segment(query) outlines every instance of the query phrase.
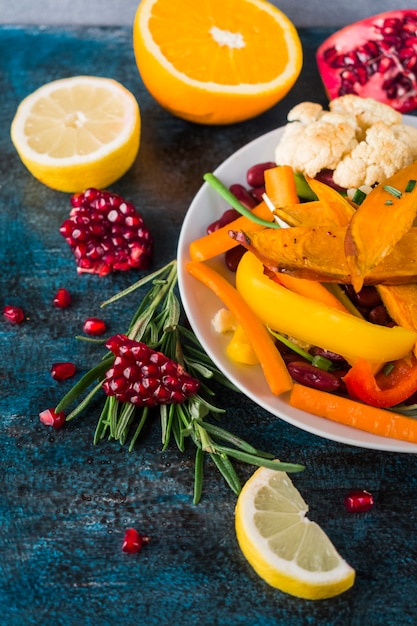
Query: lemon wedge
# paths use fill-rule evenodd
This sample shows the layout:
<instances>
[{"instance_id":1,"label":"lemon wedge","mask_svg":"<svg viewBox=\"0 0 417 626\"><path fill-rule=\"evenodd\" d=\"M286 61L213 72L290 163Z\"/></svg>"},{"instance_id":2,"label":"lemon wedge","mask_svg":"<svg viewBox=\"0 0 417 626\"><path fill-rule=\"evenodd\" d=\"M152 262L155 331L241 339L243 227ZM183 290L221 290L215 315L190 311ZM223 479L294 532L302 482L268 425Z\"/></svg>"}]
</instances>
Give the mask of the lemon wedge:
<instances>
[{"instance_id":1,"label":"lemon wedge","mask_svg":"<svg viewBox=\"0 0 417 626\"><path fill-rule=\"evenodd\" d=\"M308 506L285 472L259 468L244 486L238 498L235 517L235 526L238 543L246 559L260 577L272 586L297 597L309 599L326 599L340 594L354 585L355 571L339 554L326 534L320 526L306 517Z\"/></svg>"},{"instance_id":2,"label":"lemon wedge","mask_svg":"<svg viewBox=\"0 0 417 626\"><path fill-rule=\"evenodd\" d=\"M91 76L75 76L46 83L24 99L18 107L11 126L12 141L22 161L33 176L49 187L66 192L82 191L90 187L102 189L119 179L133 164L139 149L141 124L139 107L134 95L118 82L111 79Z\"/></svg>"}]
</instances>

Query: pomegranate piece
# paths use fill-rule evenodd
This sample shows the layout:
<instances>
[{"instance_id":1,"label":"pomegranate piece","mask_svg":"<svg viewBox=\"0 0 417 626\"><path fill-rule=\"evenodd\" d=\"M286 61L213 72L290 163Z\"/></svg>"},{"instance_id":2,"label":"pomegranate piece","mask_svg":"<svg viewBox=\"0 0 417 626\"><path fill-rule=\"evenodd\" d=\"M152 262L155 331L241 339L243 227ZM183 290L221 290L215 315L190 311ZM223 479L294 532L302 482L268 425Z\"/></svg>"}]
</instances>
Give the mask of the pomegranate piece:
<instances>
[{"instance_id":1,"label":"pomegranate piece","mask_svg":"<svg viewBox=\"0 0 417 626\"><path fill-rule=\"evenodd\" d=\"M5 305L3 311L3 315L6 320L13 324L20 324L24 319L24 313L22 309L16 306L10 305Z\"/></svg>"},{"instance_id":2,"label":"pomegranate piece","mask_svg":"<svg viewBox=\"0 0 417 626\"><path fill-rule=\"evenodd\" d=\"M60 428L64 425L66 418L64 412L56 413L52 407L43 411L39 414L39 418L42 423L47 426L50 426L56 429Z\"/></svg>"},{"instance_id":3,"label":"pomegranate piece","mask_svg":"<svg viewBox=\"0 0 417 626\"><path fill-rule=\"evenodd\" d=\"M95 273L103 276L113 271L126 271L134 268L143 270L149 268L153 250L153 238L142 217L136 210L132 203L126 201L120 196L107 191L102 191L91 188L79 194L74 194L71 198L72 209L69 218L64 221L59 231L65 239L73 252L76 261L78 273Z\"/></svg>"},{"instance_id":4,"label":"pomegranate piece","mask_svg":"<svg viewBox=\"0 0 417 626\"><path fill-rule=\"evenodd\" d=\"M133 528L128 528L125 532L124 538L122 546L122 551L126 553L133 554L139 552L143 545L149 542L150 538L145 535L141 535L137 530Z\"/></svg>"},{"instance_id":5,"label":"pomegranate piece","mask_svg":"<svg viewBox=\"0 0 417 626\"><path fill-rule=\"evenodd\" d=\"M162 353L152 349L144 343L132 340L124 335L119 334L110 338L105 345L116 357L113 365L106 373L103 388L107 396L114 396L121 402L127 402L136 406L151 407L163 404L177 404L185 401L188 397L197 392L199 385L199 381L187 373L182 366Z\"/></svg>"},{"instance_id":6,"label":"pomegranate piece","mask_svg":"<svg viewBox=\"0 0 417 626\"><path fill-rule=\"evenodd\" d=\"M369 511L372 507L374 503L374 499L372 495L368 491L364 490L353 490L347 494L344 500L345 508L351 513L360 513Z\"/></svg>"},{"instance_id":7,"label":"pomegranate piece","mask_svg":"<svg viewBox=\"0 0 417 626\"><path fill-rule=\"evenodd\" d=\"M86 319L83 325L83 331L87 334L93 336L97 336L101 335L105 333L107 328L105 321L99 318L92 317Z\"/></svg>"},{"instance_id":8,"label":"pomegranate piece","mask_svg":"<svg viewBox=\"0 0 417 626\"><path fill-rule=\"evenodd\" d=\"M389 105L401 112L407 112L417 108L417 10L410 9L385 12L354 23L334 33L319 46L316 56L318 69L330 100L346 94L355 94L362 97L370 97Z\"/></svg>"},{"instance_id":9,"label":"pomegranate piece","mask_svg":"<svg viewBox=\"0 0 417 626\"><path fill-rule=\"evenodd\" d=\"M64 308L68 307L71 303L72 299L70 294L68 290L64 288L59 288L53 300L53 305L58 308Z\"/></svg>"},{"instance_id":10,"label":"pomegranate piece","mask_svg":"<svg viewBox=\"0 0 417 626\"><path fill-rule=\"evenodd\" d=\"M66 380L74 375L76 371L76 367L73 363L69 362L59 362L53 364L51 368L51 375L53 379L60 381Z\"/></svg>"}]
</instances>

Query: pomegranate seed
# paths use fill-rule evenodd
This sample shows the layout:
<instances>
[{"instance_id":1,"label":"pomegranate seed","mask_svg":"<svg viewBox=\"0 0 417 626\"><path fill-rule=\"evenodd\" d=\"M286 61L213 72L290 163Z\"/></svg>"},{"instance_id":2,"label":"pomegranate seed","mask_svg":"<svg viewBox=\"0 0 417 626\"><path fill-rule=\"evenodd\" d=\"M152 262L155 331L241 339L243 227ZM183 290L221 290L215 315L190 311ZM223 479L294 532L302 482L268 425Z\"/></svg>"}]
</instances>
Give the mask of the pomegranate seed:
<instances>
[{"instance_id":1,"label":"pomegranate seed","mask_svg":"<svg viewBox=\"0 0 417 626\"><path fill-rule=\"evenodd\" d=\"M106 323L101 319L92 317L86 319L83 326L84 333L94 336L102 335L107 330Z\"/></svg>"},{"instance_id":2,"label":"pomegranate seed","mask_svg":"<svg viewBox=\"0 0 417 626\"><path fill-rule=\"evenodd\" d=\"M53 303L55 307L60 308L64 308L68 307L71 303L71 296L67 289L63 288L60 288L57 292L53 300Z\"/></svg>"},{"instance_id":3,"label":"pomegranate seed","mask_svg":"<svg viewBox=\"0 0 417 626\"><path fill-rule=\"evenodd\" d=\"M142 217L131 203L125 201L119 196L106 191L100 191L96 189L88 189L82 193L73 195L71 199L72 209L70 213L70 217L63 222L60 228L60 234L65 238L73 253L76 261L78 273L96 273L103 276L114 270L124 271L134 268L145 269L149 267L153 250L153 239L149 230L145 225Z\"/></svg>"},{"instance_id":4,"label":"pomegranate seed","mask_svg":"<svg viewBox=\"0 0 417 626\"><path fill-rule=\"evenodd\" d=\"M139 552L143 545L149 542L150 540L149 536L139 534L134 528L130 528L126 530L122 546L122 551L126 553L133 554Z\"/></svg>"},{"instance_id":5,"label":"pomegranate seed","mask_svg":"<svg viewBox=\"0 0 417 626\"><path fill-rule=\"evenodd\" d=\"M61 362L57 363L54 363L51 368L51 374L53 379L60 381L67 379L73 376L76 371L76 367L73 363L69 362Z\"/></svg>"},{"instance_id":6,"label":"pomegranate seed","mask_svg":"<svg viewBox=\"0 0 417 626\"><path fill-rule=\"evenodd\" d=\"M116 357L112 366L106 373L103 388L107 396L114 396L121 402L128 402L136 406L146 406L151 407L163 404L175 404L183 402L199 388L199 381L187 373L182 366L163 354L152 349L142 342L137 342L119 334L110 338L106 343L106 347L112 351Z\"/></svg>"},{"instance_id":7,"label":"pomegranate seed","mask_svg":"<svg viewBox=\"0 0 417 626\"><path fill-rule=\"evenodd\" d=\"M347 510L351 513L360 513L368 511L373 507L374 501L372 494L365 490L353 490L348 493L344 499L344 503Z\"/></svg>"},{"instance_id":8,"label":"pomegranate seed","mask_svg":"<svg viewBox=\"0 0 417 626\"><path fill-rule=\"evenodd\" d=\"M51 426L56 429L58 429L62 427L66 420L64 411L58 413L57 414L53 408L50 408L43 411L39 414L39 418L42 423L47 426Z\"/></svg>"},{"instance_id":9,"label":"pomegranate seed","mask_svg":"<svg viewBox=\"0 0 417 626\"><path fill-rule=\"evenodd\" d=\"M10 305L6 305L3 310L4 318L8 321L13 324L20 324L24 319L24 313L22 309L16 306Z\"/></svg>"}]
</instances>

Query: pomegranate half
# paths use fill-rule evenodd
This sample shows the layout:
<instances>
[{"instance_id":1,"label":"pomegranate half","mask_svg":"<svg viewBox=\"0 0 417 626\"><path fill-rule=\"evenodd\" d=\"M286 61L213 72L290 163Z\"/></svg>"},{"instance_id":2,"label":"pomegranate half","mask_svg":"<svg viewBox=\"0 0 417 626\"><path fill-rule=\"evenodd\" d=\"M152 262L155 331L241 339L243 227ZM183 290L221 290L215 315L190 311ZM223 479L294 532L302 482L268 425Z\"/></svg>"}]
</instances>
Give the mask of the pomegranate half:
<instances>
[{"instance_id":1,"label":"pomegranate half","mask_svg":"<svg viewBox=\"0 0 417 626\"><path fill-rule=\"evenodd\" d=\"M330 100L346 94L355 94L362 97L370 97L387 104L401 112L407 112L417 108L417 10L407 9L385 12L354 23L336 32L324 41L317 50L316 57L319 72L328 96Z\"/></svg>"}]
</instances>

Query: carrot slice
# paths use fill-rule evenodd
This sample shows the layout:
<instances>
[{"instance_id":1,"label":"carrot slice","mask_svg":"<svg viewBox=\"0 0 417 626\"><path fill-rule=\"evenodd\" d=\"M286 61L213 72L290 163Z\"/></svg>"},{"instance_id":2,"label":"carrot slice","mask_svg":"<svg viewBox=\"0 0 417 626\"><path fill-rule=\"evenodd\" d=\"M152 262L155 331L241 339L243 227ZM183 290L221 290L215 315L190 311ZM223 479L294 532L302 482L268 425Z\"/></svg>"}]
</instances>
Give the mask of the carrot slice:
<instances>
[{"instance_id":1,"label":"carrot slice","mask_svg":"<svg viewBox=\"0 0 417 626\"><path fill-rule=\"evenodd\" d=\"M189 273L216 294L227 308L231 311L237 321L241 325L249 340L258 358L266 380L272 393L278 395L292 389L292 379L270 333L233 286L219 273L204 263L192 261L187 263L186 268Z\"/></svg>"},{"instance_id":2,"label":"carrot slice","mask_svg":"<svg viewBox=\"0 0 417 626\"><path fill-rule=\"evenodd\" d=\"M268 197L271 200L275 207L284 207L300 203L297 193L294 173L292 167L285 165L281 165L276 167L265 170L264 174L265 184L265 190Z\"/></svg>"},{"instance_id":3,"label":"carrot slice","mask_svg":"<svg viewBox=\"0 0 417 626\"><path fill-rule=\"evenodd\" d=\"M190 256L193 261L205 261L215 257L238 245L238 242L229 236L229 230L235 231L246 230L256 231L264 229L265 227L252 221L244 216L242 216L228 224L211 233L191 242L189 248ZM252 210L253 214L265 220L273 222L273 216L270 210L264 202L262 202Z\"/></svg>"},{"instance_id":4,"label":"carrot slice","mask_svg":"<svg viewBox=\"0 0 417 626\"><path fill-rule=\"evenodd\" d=\"M417 420L388 410L366 405L351 399L315 389L296 383L293 387L290 396L290 404L294 407L341 424L349 426L380 436L417 443Z\"/></svg>"}]
</instances>

